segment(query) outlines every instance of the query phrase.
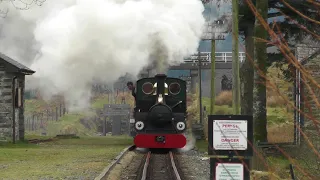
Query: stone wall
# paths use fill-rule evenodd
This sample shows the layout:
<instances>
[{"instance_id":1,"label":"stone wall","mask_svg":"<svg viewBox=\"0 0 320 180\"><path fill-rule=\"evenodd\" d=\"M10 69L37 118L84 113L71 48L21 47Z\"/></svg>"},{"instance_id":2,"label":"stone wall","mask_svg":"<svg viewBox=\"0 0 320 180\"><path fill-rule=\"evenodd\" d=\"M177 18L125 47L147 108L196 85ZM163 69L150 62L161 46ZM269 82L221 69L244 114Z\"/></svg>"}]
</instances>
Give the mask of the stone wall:
<instances>
[{"instance_id":1,"label":"stone wall","mask_svg":"<svg viewBox=\"0 0 320 180\"><path fill-rule=\"evenodd\" d=\"M302 104L301 102L302 109L302 113L304 121L304 125L302 128L303 132L306 136L301 135L301 143L300 147L294 156L308 168L308 172L314 175L318 178L320 178L319 169L320 160L314 152L314 150L320 152L320 135L316 127L320 128L320 126L314 124L313 120L319 121L320 117L320 108L316 102L320 102L320 89L318 86L320 83L320 71L319 73L320 65L320 55L317 55L311 58L308 58L316 52L320 50L320 48L312 47L308 47L304 45L300 45L296 50L296 56L300 62L302 62L303 66L310 74L312 79L316 81L316 85L310 81L311 80L305 76L307 75L301 72L301 74L304 78L305 82L301 82L303 86L302 87L301 92ZM310 146L309 141L313 144ZM306 86L309 85L309 88ZM310 87L312 90L311 92Z\"/></svg>"},{"instance_id":2,"label":"stone wall","mask_svg":"<svg viewBox=\"0 0 320 180\"><path fill-rule=\"evenodd\" d=\"M317 100L320 104L320 98L319 100L320 94L320 90L318 86L316 86L320 84L320 70L319 72L320 66L320 56L317 56L316 58L308 60L304 66L305 68L310 74L313 80L315 80L317 84L316 85L309 80L306 76L301 73L302 77L304 77L307 83L306 84L305 83L302 91L302 95L304 100L304 108L303 112L317 120L319 120L320 118L320 108L317 104ZM313 122L310 118L305 117L305 127L313 127L315 126ZM309 85L309 88L306 86Z\"/></svg>"},{"instance_id":3,"label":"stone wall","mask_svg":"<svg viewBox=\"0 0 320 180\"><path fill-rule=\"evenodd\" d=\"M0 141L12 141L13 133L13 106L12 101L13 103L12 94L12 80L15 74L6 72L6 71L5 67L0 65ZM23 140L24 138L24 106L23 108L24 98L23 96L24 92L24 84L25 78L23 74L17 76L17 82L15 86L21 88L22 106L21 108L15 108L15 139L18 140Z\"/></svg>"},{"instance_id":4,"label":"stone wall","mask_svg":"<svg viewBox=\"0 0 320 180\"><path fill-rule=\"evenodd\" d=\"M0 66L0 139L1 141L5 141L12 140L12 90L12 78L11 74L6 73L5 70L4 66Z\"/></svg>"}]
</instances>

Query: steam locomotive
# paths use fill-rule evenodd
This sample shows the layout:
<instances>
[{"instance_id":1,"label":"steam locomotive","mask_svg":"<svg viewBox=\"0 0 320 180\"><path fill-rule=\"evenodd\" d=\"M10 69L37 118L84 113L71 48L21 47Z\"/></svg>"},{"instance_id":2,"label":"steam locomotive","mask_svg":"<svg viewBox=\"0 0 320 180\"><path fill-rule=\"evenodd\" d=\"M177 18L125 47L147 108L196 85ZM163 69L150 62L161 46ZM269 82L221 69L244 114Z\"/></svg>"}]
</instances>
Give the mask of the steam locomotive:
<instances>
[{"instance_id":1,"label":"steam locomotive","mask_svg":"<svg viewBox=\"0 0 320 180\"><path fill-rule=\"evenodd\" d=\"M186 82L180 79L167 77L165 74L157 74L155 77L139 79L136 83L135 94L135 105L134 116L135 122L134 127L136 131L136 135L134 138L134 145L139 148L162 149L174 149L183 148L186 144L186 138L183 133L185 132L186 128L187 105L186 102Z\"/></svg>"}]
</instances>

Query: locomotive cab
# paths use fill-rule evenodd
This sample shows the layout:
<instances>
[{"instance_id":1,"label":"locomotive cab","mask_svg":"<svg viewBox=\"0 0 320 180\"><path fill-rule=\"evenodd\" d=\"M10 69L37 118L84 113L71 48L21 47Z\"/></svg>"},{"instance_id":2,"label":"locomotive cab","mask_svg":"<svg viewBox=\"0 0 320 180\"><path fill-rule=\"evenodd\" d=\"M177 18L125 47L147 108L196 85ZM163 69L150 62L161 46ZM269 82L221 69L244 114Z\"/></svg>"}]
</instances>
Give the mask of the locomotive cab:
<instances>
[{"instance_id":1,"label":"locomotive cab","mask_svg":"<svg viewBox=\"0 0 320 180\"><path fill-rule=\"evenodd\" d=\"M185 146L186 140L183 134L186 129L186 82L177 78L169 78L163 74L159 74L152 78L144 78L137 81L136 86L136 106L134 115L135 121L135 127L137 134L134 141L137 147L146 148L181 148Z\"/></svg>"}]
</instances>

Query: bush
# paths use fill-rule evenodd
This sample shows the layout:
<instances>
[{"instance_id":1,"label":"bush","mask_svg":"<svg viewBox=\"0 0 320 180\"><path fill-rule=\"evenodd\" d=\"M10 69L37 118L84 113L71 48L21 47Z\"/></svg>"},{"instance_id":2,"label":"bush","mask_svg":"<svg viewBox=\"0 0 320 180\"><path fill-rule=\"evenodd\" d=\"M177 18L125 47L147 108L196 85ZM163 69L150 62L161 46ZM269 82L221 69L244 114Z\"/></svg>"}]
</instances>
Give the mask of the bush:
<instances>
[{"instance_id":1,"label":"bush","mask_svg":"<svg viewBox=\"0 0 320 180\"><path fill-rule=\"evenodd\" d=\"M283 106L285 107L287 103L287 101L280 96L278 95L274 95L272 96L267 96L267 106L270 107L276 107Z\"/></svg>"},{"instance_id":2,"label":"bush","mask_svg":"<svg viewBox=\"0 0 320 180\"><path fill-rule=\"evenodd\" d=\"M233 114L232 112L232 108L231 108L226 105L221 105L223 106L215 106L215 111L214 109L215 114L220 115L226 115Z\"/></svg>"},{"instance_id":3,"label":"bush","mask_svg":"<svg viewBox=\"0 0 320 180\"><path fill-rule=\"evenodd\" d=\"M215 102L215 104L220 106L225 105L232 106L232 91L223 91L216 97Z\"/></svg>"}]
</instances>

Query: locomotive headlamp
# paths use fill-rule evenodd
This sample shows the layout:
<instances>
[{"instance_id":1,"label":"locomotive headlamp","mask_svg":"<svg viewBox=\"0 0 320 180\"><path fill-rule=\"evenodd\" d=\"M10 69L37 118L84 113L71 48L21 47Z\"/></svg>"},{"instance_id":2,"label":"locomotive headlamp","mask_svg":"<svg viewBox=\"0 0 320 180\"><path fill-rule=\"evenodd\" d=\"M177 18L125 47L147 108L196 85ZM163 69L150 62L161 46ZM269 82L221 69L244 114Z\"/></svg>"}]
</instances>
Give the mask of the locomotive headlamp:
<instances>
[{"instance_id":1,"label":"locomotive headlamp","mask_svg":"<svg viewBox=\"0 0 320 180\"><path fill-rule=\"evenodd\" d=\"M186 125L185 124L184 122L178 122L176 126L179 131L180 131L184 130Z\"/></svg>"},{"instance_id":2,"label":"locomotive headlamp","mask_svg":"<svg viewBox=\"0 0 320 180\"><path fill-rule=\"evenodd\" d=\"M163 99L162 94L159 94L158 99L158 103L163 103Z\"/></svg>"},{"instance_id":3,"label":"locomotive headlamp","mask_svg":"<svg viewBox=\"0 0 320 180\"><path fill-rule=\"evenodd\" d=\"M142 130L144 127L144 123L141 121L137 121L135 125L135 128L138 130Z\"/></svg>"}]
</instances>

